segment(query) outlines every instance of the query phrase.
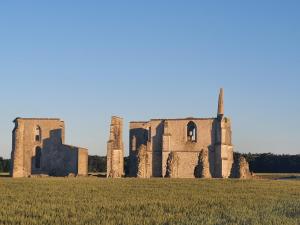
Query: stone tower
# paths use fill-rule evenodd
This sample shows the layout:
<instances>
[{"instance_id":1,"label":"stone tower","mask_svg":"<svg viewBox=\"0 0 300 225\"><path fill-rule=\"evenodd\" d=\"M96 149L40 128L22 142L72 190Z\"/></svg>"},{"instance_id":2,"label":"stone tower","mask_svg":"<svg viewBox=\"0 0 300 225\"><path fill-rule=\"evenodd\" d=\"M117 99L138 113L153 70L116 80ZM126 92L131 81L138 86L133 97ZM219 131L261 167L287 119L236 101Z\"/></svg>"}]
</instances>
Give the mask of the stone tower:
<instances>
[{"instance_id":1,"label":"stone tower","mask_svg":"<svg viewBox=\"0 0 300 225\"><path fill-rule=\"evenodd\" d=\"M125 175L124 174L124 154L123 133L123 119L115 116L114 115L111 119L110 134L109 140L107 144L107 177L112 178L120 178Z\"/></svg>"}]
</instances>

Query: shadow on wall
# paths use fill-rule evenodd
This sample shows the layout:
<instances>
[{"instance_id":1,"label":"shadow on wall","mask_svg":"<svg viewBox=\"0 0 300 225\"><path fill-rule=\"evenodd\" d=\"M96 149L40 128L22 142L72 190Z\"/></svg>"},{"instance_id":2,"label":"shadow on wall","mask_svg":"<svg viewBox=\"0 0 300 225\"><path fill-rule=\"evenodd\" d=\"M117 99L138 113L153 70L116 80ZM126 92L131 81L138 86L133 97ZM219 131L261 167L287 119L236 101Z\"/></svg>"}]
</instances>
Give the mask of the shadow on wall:
<instances>
[{"instance_id":1,"label":"shadow on wall","mask_svg":"<svg viewBox=\"0 0 300 225\"><path fill-rule=\"evenodd\" d=\"M164 122L166 121L161 121L157 127L156 128L156 134L153 138L152 151L152 176L155 177L162 177L165 175L163 174L162 173L162 153L163 153L162 149L164 129Z\"/></svg>"},{"instance_id":2,"label":"shadow on wall","mask_svg":"<svg viewBox=\"0 0 300 225\"><path fill-rule=\"evenodd\" d=\"M9 173L0 173L0 178L10 178L11 177Z\"/></svg>"},{"instance_id":3,"label":"shadow on wall","mask_svg":"<svg viewBox=\"0 0 300 225\"><path fill-rule=\"evenodd\" d=\"M214 177L217 177L217 174L218 160L221 160L221 154L216 152L215 147L218 144L220 144L218 140L218 132L219 121L218 119L214 119L212 126L211 135L211 143L212 143L208 148L208 153L209 151L208 157L210 174ZM216 154L220 154L218 155Z\"/></svg>"},{"instance_id":4,"label":"shadow on wall","mask_svg":"<svg viewBox=\"0 0 300 225\"><path fill-rule=\"evenodd\" d=\"M137 156L138 154L138 150L141 145L147 145L148 138L146 138L148 132L146 129L140 128L130 129L130 163L129 176L132 177L136 177L138 172L137 163L138 165L138 160ZM133 137L135 137L135 139L136 143L133 143Z\"/></svg>"},{"instance_id":5,"label":"shadow on wall","mask_svg":"<svg viewBox=\"0 0 300 225\"><path fill-rule=\"evenodd\" d=\"M32 174L46 174L52 176L67 176L71 174L77 174L78 170L78 164L77 166L78 158L78 148L76 147L65 145L62 142L62 130L60 129L50 130L50 137L44 140L39 144L35 148L35 153L33 158L32 156Z\"/></svg>"}]
</instances>

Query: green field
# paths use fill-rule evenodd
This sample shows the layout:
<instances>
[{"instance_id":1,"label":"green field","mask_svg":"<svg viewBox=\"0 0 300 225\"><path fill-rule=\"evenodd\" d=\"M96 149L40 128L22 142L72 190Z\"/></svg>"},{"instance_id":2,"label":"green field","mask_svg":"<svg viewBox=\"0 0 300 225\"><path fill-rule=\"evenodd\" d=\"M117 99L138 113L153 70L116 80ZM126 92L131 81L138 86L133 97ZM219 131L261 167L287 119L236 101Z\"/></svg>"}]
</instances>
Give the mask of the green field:
<instances>
[{"instance_id":1,"label":"green field","mask_svg":"<svg viewBox=\"0 0 300 225\"><path fill-rule=\"evenodd\" d=\"M255 224L259 225L266 224L291 224L300 225L300 181L251 180L246 181L232 180L185 180L153 179L149 180L127 179L119 179L115 180L95 178L43 178L21 179L0 178L0 224L138 224Z\"/></svg>"}]
</instances>

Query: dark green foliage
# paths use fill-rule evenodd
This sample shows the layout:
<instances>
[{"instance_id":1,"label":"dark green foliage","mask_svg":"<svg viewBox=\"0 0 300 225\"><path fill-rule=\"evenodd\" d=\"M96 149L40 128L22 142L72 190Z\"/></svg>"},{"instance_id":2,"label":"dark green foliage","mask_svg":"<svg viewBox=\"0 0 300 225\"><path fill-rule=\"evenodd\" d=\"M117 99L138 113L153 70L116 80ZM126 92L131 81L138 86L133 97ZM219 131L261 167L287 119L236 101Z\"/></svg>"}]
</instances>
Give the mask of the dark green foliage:
<instances>
[{"instance_id":1,"label":"dark green foliage","mask_svg":"<svg viewBox=\"0 0 300 225\"><path fill-rule=\"evenodd\" d=\"M106 157L96 156L89 156L88 165L88 171L91 173L106 173L107 167ZM125 174L129 174L129 157L125 157L124 160Z\"/></svg>"},{"instance_id":2,"label":"dark green foliage","mask_svg":"<svg viewBox=\"0 0 300 225\"><path fill-rule=\"evenodd\" d=\"M126 175L129 175L129 157L125 157L124 160L124 165L125 169L124 170Z\"/></svg>"},{"instance_id":3,"label":"dark green foliage","mask_svg":"<svg viewBox=\"0 0 300 225\"><path fill-rule=\"evenodd\" d=\"M0 173L8 173L10 170L10 160L6 159L3 159L1 156L0 158Z\"/></svg>"},{"instance_id":4,"label":"dark green foliage","mask_svg":"<svg viewBox=\"0 0 300 225\"><path fill-rule=\"evenodd\" d=\"M106 157L96 156L89 156L88 159L88 171L92 173L105 173L107 169Z\"/></svg>"},{"instance_id":5,"label":"dark green foliage","mask_svg":"<svg viewBox=\"0 0 300 225\"><path fill-rule=\"evenodd\" d=\"M249 162L250 170L256 173L300 173L300 155L275 155L271 153L255 154L247 153L249 154L243 154L243 155L247 160Z\"/></svg>"}]
</instances>

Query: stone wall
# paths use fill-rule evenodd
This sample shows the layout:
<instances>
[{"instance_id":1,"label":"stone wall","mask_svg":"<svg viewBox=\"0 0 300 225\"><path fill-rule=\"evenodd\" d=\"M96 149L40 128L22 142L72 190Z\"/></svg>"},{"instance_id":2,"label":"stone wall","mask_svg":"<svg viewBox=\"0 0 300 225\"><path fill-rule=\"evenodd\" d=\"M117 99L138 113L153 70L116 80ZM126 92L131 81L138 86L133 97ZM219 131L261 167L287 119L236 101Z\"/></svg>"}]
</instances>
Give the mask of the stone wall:
<instances>
[{"instance_id":1,"label":"stone wall","mask_svg":"<svg viewBox=\"0 0 300 225\"><path fill-rule=\"evenodd\" d=\"M252 175L249 168L249 164L245 158L245 157L239 155L235 155L234 157L234 161L231 172L230 178L247 179L251 179L252 177Z\"/></svg>"},{"instance_id":2,"label":"stone wall","mask_svg":"<svg viewBox=\"0 0 300 225\"><path fill-rule=\"evenodd\" d=\"M210 118L206 119L200 118L189 118L185 119L156 119L146 122L130 122L130 172L131 176L137 176L137 167L139 148L142 144L146 146L148 156L153 158L149 160L150 164L151 177L164 177L168 176L168 160L171 153L176 155L177 160L178 158L177 176L181 178L194 178L196 175L196 169L199 163L199 154L204 150L208 151L206 156L208 170L207 173L214 177L222 177L227 178L230 174L232 161L233 148L231 144L231 129L230 120L226 119L222 122L217 118ZM196 140L193 141L189 140L188 131L188 123L193 123L196 129ZM222 136L227 137L222 140ZM226 128L222 130L222 126ZM219 134L219 140L217 137Z\"/></svg>"},{"instance_id":3,"label":"stone wall","mask_svg":"<svg viewBox=\"0 0 300 225\"><path fill-rule=\"evenodd\" d=\"M33 175L44 174L58 176L66 176L71 173L78 174L78 164L79 158L78 154L79 148L71 146L64 145L65 133L65 129L64 122L59 119L52 119L18 118L15 121L15 128L13 131L13 139L12 162L11 177L27 177ZM87 176L87 171L83 174ZM86 168L88 165L87 160L86 162ZM87 155L87 150L85 150L85 151ZM82 165L84 167L83 162Z\"/></svg>"},{"instance_id":4,"label":"stone wall","mask_svg":"<svg viewBox=\"0 0 300 225\"><path fill-rule=\"evenodd\" d=\"M148 141L149 127L150 127L148 122L131 122L130 124L129 145L129 151L130 155L129 156L129 176L133 177L137 177L138 175L138 163L139 165L138 159L138 155L140 146L145 145L148 150L149 148ZM152 162L150 162L150 176L152 176ZM150 160L152 161L152 154Z\"/></svg>"},{"instance_id":5,"label":"stone wall","mask_svg":"<svg viewBox=\"0 0 300 225\"><path fill-rule=\"evenodd\" d=\"M209 157L208 149L204 149L199 153L198 158L198 163L195 170L195 177L198 178L204 178L209 179L207 178L212 178L210 170Z\"/></svg>"},{"instance_id":6,"label":"stone wall","mask_svg":"<svg viewBox=\"0 0 300 225\"><path fill-rule=\"evenodd\" d=\"M207 118L165 119L154 119L147 122L130 122L130 176L138 176L138 159L140 146L147 146L142 150L146 149L148 159L149 165L150 177L170 177L189 178L200 177L229 178L233 163L233 153L231 125L230 119L223 117L221 109L217 118ZM175 177L173 168L170 172L170 162L173 162L175 156L177 163ZM201 166L203 171L199 175L199 170ZM189 134L192 125L192 135Z\"/></svg>"},{"instance_id":7,"label":"stone wall","mask_svg":"<svg viewBox=\"0 0 300 225\"><path fill-rule=\"evenodd\" d=\"M223 118L219 117L216 121L216 135L215 156L215 168L214 177L219 178L227 178L229 177L233 162L233 148L231 138L232 133L231 130L231 123L230 119L226 118Z\"/></svg>"},{"instance_id":8,"label":"stone wall","mask_svg":"<svg viewBox=\"0 0 300 225\"><path fill-rule=\"evenodd\" d=\"M192 178L196 177L209 178L226 178L230 177L234 162L233 153L231 122L229 118L224 117L224 92L221 88L219 96L217 117L213 118L194 118L172 119L153 119L149 121L135 121L130 123L130 175L136 177L145 177L140 171L138 167L141 160L141 156L148 156L147 161L149 165L145 168L150 171L150 177ZM245 177L248 170L246 163L240 162L238 168L241 177ZM141 148L139 146L146 146Z\"/></svg>"},{"instance_id":9,"label":"stone wall","mask_svg":"<svg viewBox=\"0 0 300 225\"><path fill-rule=\"evenodd\" d=\"M87 176L88 174L88 150L83 148L79 148L78 151L78 170L77 174L80 176Z\"/></svg>"}]
</instances>

